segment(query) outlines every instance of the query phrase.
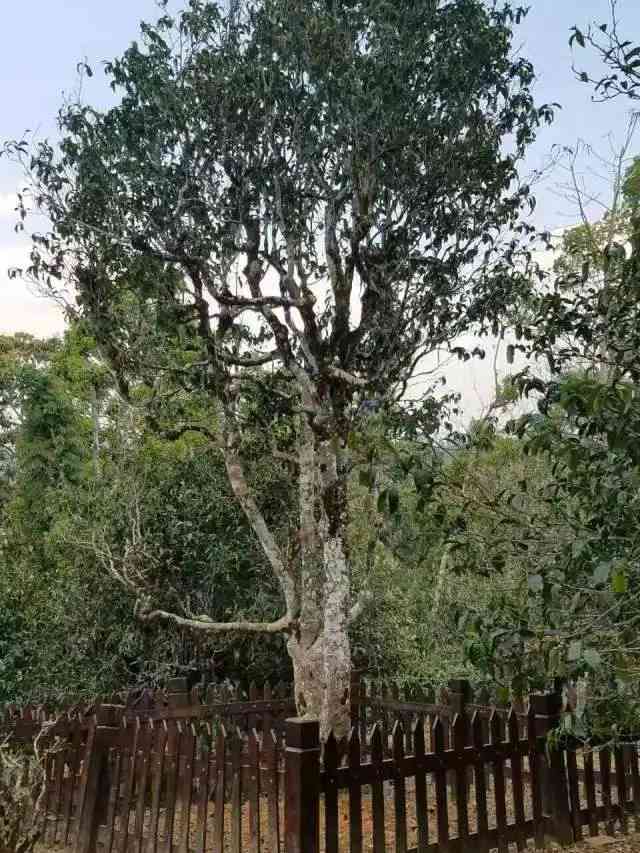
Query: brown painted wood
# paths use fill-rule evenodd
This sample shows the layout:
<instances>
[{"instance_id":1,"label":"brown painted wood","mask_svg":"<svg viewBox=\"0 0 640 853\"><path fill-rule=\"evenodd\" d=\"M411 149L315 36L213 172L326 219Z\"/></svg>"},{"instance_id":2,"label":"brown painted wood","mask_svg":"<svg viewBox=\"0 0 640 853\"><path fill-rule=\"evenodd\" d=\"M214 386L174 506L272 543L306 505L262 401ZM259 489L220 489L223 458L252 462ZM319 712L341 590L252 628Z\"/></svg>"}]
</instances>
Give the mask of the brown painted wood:
<instances>
[{"instance_id":1,"label":"brown painted wood","mask_svg":"<svg viewBox=\"0 0 640 853\"><path fill-rule=\"evenodd\" d=\"M106 816L108 800L108 749L101 737L103 727L99 726L96 719L91 729L85 752L85 767L81 797L80 818L76 847L77 853L95 853L97 847L99 828Z\"/></svg>"},{"instance_id":2,"label":"brown painted wood","mask_svg":"<svg viewBox=\"0 0 640 853\"><path fill-rule=\"evenodd\" d=\"M179 847L180 853L189 853L190 843L190 834L193 792L194 763L196 759L196 738L192 724L183 731L180 743L180 761L179 796L181 807L181 817Z\"/></svg>"},{"instance_id":3,"label":"brown painted wood","mask_svg":"<svg viewBox=\"0 0 640 853\"><path fill-rule=\"evenodd\" d=\"M422 759L426 752L424 719L419 718L414 726L413 735L413 744L417 767L415 777L416 816L417 832L417 853L426 853L429 843L429 831L427 789L427 775L422 766Z\"/></svg>"},{"instance_id":4,"label":"brown painted wood","mask_svg":"<svg viewBox=\"0 0 640 853\"><path fill-rule=\"evenodd\" d=\"M285 774L285 853L319 853L319 807L321 778L319 762L320 756L319 723L315 721L300 719L290 719L286 721Z\"/></svg>"},{"instance_id":5,"label":"brown painted wood","mask_svg":"<svg viewBox=\"0 0 640 853\"><path fill-rule=\"evenodd\" d=\"M134 830L135 844L133 848L136 853L142 853L144 846L144 826L149 784L149 771L154 733L149 722L142 723L138 738L138 754L137 770L135 782L135 817Z\"/></svg>"},{"instance_id":6,"label":"brown painted wood","mask_svg":"<svg viewBox=\"0 0 640 853\"><path fill-rule=\"evenodd\" d=\"M116 781L115 804L115 815L116 817L114 831L113 848L116 853L122 853L123 841L123 826L124 820L123 809L123 805L129 777L131 757L130 752L130 747L123 743L112 745L112 748L121 754L120 769L120 775Z\"/></svg>"},{"instance_id":7,"label":"brown painted wood","mask_svg":"<svg viewBox=\"0 0 640 853\"><path fill-rule=\"evenodd\" d=\"M154 736L154 752L151 771L151 809L149 831L146 853L157 853L159 846L159 821L162 791L165 767L168 732L166 722L162 722L153 726Z\"/></svg>"},{"instance_id":8,"label":"brown painted wood","mask_svg":"<svg viewBox=\"0 0 640 853\"><path fill-rule=\"evenodd\" d=\"M627 795L627 789L624 757L622 747L618 746L614 751L614 760L617 795L617 800L619 808L620 829L622 833L628 834Z\"/></svg>"},{"instance_id":9,"label":"brown painted wood","mask_svg":"<svg viewBox=\"0 0 640 853\"><path fill-rule=\"evenodd\" d=\"M394 779L394 812L395 834L395 847L396 853L407 853L407 824L406 791L405 778L400 771ZM392 737L392 756L398 767L400 767L404 758L405 749L403 725L399 720L395 722Z\"/></svg>"},{"instance_id":10,"label":"brown painted wood","mask_svg":"<svg viewBox=\"0 0 640 853\"><path fill-rule=\"evenodd\" d=\"M216 737L216 757L215 761L216 775L214 826L214 835L213 840L214 850L218 853L224 850L225 827L225 800L226 774L227 734L223 726L219 725Z\"/></svg>"},{"instance_id":11,"label":"brown painted wood","mask_svg":"<svg viewBox=\"0 0 640 853\"><path fill-rule=\"evenodd\" d=\"M481 751L484 744L484 722L479 712L475 711L471 723L471 738L477 757L474 763L474 779L478 845L480 853L488 853L489 847L489 833L486 784L487 780L486 766L481 757Z\"/></svg>"},{"instance_id":12,"label":"brown painted wood","mask_svg":"<svg viewBox=\"0 0 640 853\"><path fill-rule=\"evenodd\" d=\"M123 794L120 806L120 830L117 841L117 850L121 853L126 853L127 849L129 832L129 819L132 802L136 769L138 738L141 724L138 719L133 725L129 724L126 730L126 737L124 745L123 769L126 774Z\"/></svg>"},{"instance_id":13,"label":"brown painted wood","mask_svg":"<svg viewBox=\"0 0 640 853\"><path fill-rule=\"evenodd\" d=\"M435 771L434 777L436 792L436 810L438 834L438 845L440 850L446 853L450 850L449 839L450 841L448 814L447 773L444 762ZM437 716L432 730L434 754L436 758L442 758L445 751L444 729L442 719Z\"/></svg>"},{"instance_id":14,"label":"brown painted wood","mask_svg":"<svg viewBox=\"0 0 640 853\"><path fill-rule=\"evenodd\" d=\"M599 759L601 778L602 801L604 807L606 828L607 834L614 835L615 825L612 809L611 784L611 756L610 749L606 747L599 751Z\"/></svg>"},{"instance_id":15,"label":"brown painted wood","mask_svg":"<svg viewBox=\"0 0 640 853\"><path fill-rule=\"evenodd\" d=\"M83 731L79 725L74 728L71 741L69 766L70 778L69 793L68 798L65 804L65 827L63 843L66 847L70 844L71 834L71 826L73 815L73 806L78 794L79 774L80 764L84 747L83 742Z\"/></svg>"},{"instance_id":16,"label":"brown painted wood","mask_svg":"<svg viewBox=\"0 0 640 853\"><path fill-rule=\"evenodd\" d=\"M635 743L630 746L630 758L632 785L634 821L634 827L636 831L640 830L640 774L638 749Z\"/></svg>"},{"instance_id":17,"label":"brown painted wood","mask_svg":"<svg viewBox=\"0 0 640 853\"><path fill-rule=\"evenodd\" d=\"M207 841L207 825L209 798L210 777L212 753L211 746L211 727L207 724L201 734L199 745L199 765L196 828L196 853L205 853Z\"/></svg>"},{"instance_id":18,"label":"brown painted wood","mask_svg":"<svg viewBox=\"0 0 640 853\"><path fill-rule=\"evenodd\" d=\"M249 776L248 788L249 810L250 842L251 853L260 853L261 849L260 799L261 792L260 785L260 762L261 754L260 743L257 731L254 727L249 733L248 740L248 754Z\"/></svg>"},{"instance_id":19,"label":"brown painted wood","mask_svg":"<svg viewBox=\"0 0 640 853\"><path fill-rule=\"evenodd\" d=\"M324 772L323 776L325 824L325 847L326 853L338 853L339 837L338 814L338 791L336 779L336 774L339 764L339 747L333 732L331 732L324 746Z\"/></svg>"},{"instance_id":20,"label":"brown painted wood","mask_svg":"<svg viewBox=\"0 0 640 853\"><path fill-rule=\"evenodd\" d=\"M174 836L178 786L180 744L182 732L182 721L178 720L169 724L167 734L167 750L165 756L165 796L164 829L163 847L166 853L172 853L175 846Z\"/></svg>"},{"instance_id":21,"label":"brown painted wood","mask_svg":"<svg viewBox=\"0 0 640 853\"><path fill-rule=\"evenodd\" d=\"M576 753L574 749L568 749L566 755L567 773L569 797L569 801L571 810L571 823L575 841L578 842L582 840L582 832L579 782Z\"/></svg>"},{"instance_id":22,"label":"brown painted wood","mask_svg":"<svg viewBox=\"0 0 640 853\"><path fill-rule=\"evenodd\" d=\"M507 731L511 754L510 763L516 832L516 844L519 851L525 850L526 845L526 839L524 831L525 819L523 771L523 759L517 747L520 741L520 729L518 716L512 707L507 718Z\"/></svg>"},{"instance_id":23,"label":"brown painted wood","mask_svg":"<svg viewBox=\"0 0 640 853\"><path fill-rule=\"evenodd\" d=\"M51 823L51 840L56 843L60 835L64 831L63 820L63 785L65 761L65 753L66 745L59 745L55 750L53 757L53 794L50 808L54 817Z\"/></svg>"},{"instance_id":24,"label":"brown painted wood","mask_svg":"<svg viewBox=\"0 0 640 853\"><path fill-rule=\"evenodd\" d=\"M508 853L508 844L506 840L506 830L507 824L504 761L499 755L493 763L494 790L496 819L499 843L498 847L499 853ZM490 719L490 732L492 745L500 745L503 741L503 721L495 710Z\"/></svg>"},{"instance_id":25,"label":"brown painted wood","mask_svg":"<svg viewBox=\"0 0 640 853\"><path fill-rule=\"evenodd\" d=\"M52 807L52 802L54 794L54 775L55 759L52 753L48 751L45 753L44 764L45 792L43 800L43 808L44 822L42 834L43 843L53 843L51 836L52 829L55 825L50 819L50 815Z\"/></svg>"},{"instance_id":26,"label":"brown painted wood","mask_svg":"<svg viewBox=\"0 0 640 853\"><path fill-rule=\"evenodd\" d=\"M22 787L26 790L28 788L30 780L30 766L29 762L23 762L20 775ZM21 815L17 821L16 834L14 837L19 838L23 831L24 826L23 821L23 816Z\"/></svg>"},{"instance_id":27,"label":"brown painted wood","mask_svg":"<svg viewBox=\"0 0 640 853\"><path fill-rule=\"evenodd\" d=\"M241 733L237 728L232 738L231 747L231 843L230 847L231 853L242 853L242 748L243 742Z\"/></svg>"},{"instance_id":28,"label":"brown painted wood","mask_svg":"<svg viewBox=\"0 0 640 853\"><path fill-rule=\"evenodd\" d=\"M361 761L361 747L358 726L354 726L351 730L347 751L351 782L349 786L349 847L350 853L362 853L363 845L362 810L362 789L358 777Z\"/></svg>"},{"instance_id":29,"label":"brown painted wood","mask_svg":"<svg viewBox=\"0 0 640 853\"><path fill-rule=\"evenodd\" d=\"M594 769L594 756L592 750L585 750L583 757L585 790L586 794L587 806L590 815L589 826L589 833L591 837L596 837L599 833L598 821L596 815L596 809L597 805L596 798L596 787Z\"/></svg>"},{"instance_id":30,"label":"brown painted wood","mask_svg":"<svg viewBox=\"0 0 640 853\"><path fill-rule=\"evenodd\" d=\"M264 763L267 770L267 853L279 853L280 847L279 791L280 787L279 764L279 746L276 733L272 730L267 730L264 735L263 742L263 749Z\"/></svg>"},{"instance_id":31,"label":"brown painted wood","mask_svg":"<svg viewBox=\"0 0 640 853\"><path fill-rule=\"evenodd\" d=\"M458 835L464 844L469 835L469 815L468 768L465 762L455 773L455 788ZM468 722L465 713L458 713L452 723L452 742L454 753L463 758L468 740Z\"/></svg>"},{"instance_id":32,"label":"brown painted wood","mask_svg":"<svg viewBox=\"0 0 640 853\"><path fill-rule=\"evenodd\" d=\"M109 795L107 809L106 827L104 843L105 853L112 853L116 842L116 821L122 764L122 752L118 749L111 749L110 753L109 770L110 778Z\"/></svg>"},{"instance_id":33,"label":"brown painted wood","mask_svg":"<svg viewBox=\"0 0 640 853\"><path fill-rule=\"evenodd\" d=\"M265 703L267 706L260 716L259 723L260 730L264 735L272 729L273 725L273 714L271 710L268 706L268 704L272 698L272 689L270 684L266 683L263 688L263 695Z\"/></svg>"},{"instance_id":34,"label":"brown painted wood","mask_svg":"<svg viewBox=\"0 0 640 853\"><path fill-rule=\"evenodd\" d=\"M372 815L373 841L373 853L386 853L385 820L385 811L384 792L381 769L384 756L383 733L381 726L377 724L373 728L370 747L371 755L371 764L374 775L374 780L371 785Z\"/></svg>"}]
</instances>

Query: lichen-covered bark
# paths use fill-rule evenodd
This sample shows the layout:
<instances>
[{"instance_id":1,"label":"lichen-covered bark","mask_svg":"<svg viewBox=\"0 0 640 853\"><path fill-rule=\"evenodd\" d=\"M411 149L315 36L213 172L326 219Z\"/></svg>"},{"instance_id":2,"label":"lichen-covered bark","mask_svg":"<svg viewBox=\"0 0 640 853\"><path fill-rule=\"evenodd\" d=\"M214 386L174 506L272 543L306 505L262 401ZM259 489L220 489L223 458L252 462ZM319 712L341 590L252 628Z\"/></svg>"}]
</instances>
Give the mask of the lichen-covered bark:
<instances>
[{"instance_id":1,"label":"lichen-covered bark","mask_svg":"<svg viewBox=\"0 0 640 853\"><path fill-rule=\"evenodd\" d=\"M321 737L326 738L332 729L338 738L349 733L349 696L351 657L348 629L349 593L349 574L342 541L336 537L324 543L322 574L314 602L304 607L298 632L289 638L288 648L293 664L297 708L300 715L320 720Z\"/></svg>"},{"instance_id":2,"label":"lichen-covered bark","mask_svg":"<svg viewBox=\"0 0 640 853\"><path fill-rule=\"evenodd\" d=\"M300 478L300 558L299 573L301 592L299 626L289 639L288 648L293 664L297 708L301 715L319 719L323 739L332 729L338 738L347 734L349 725L349 694L351 659L348 629L350 602L350 576L345 540L347 516L346 493L346 478L339 468L337 453L330 441L319 439L305 418L299 448Z\"/></svg>"}]
</instances>

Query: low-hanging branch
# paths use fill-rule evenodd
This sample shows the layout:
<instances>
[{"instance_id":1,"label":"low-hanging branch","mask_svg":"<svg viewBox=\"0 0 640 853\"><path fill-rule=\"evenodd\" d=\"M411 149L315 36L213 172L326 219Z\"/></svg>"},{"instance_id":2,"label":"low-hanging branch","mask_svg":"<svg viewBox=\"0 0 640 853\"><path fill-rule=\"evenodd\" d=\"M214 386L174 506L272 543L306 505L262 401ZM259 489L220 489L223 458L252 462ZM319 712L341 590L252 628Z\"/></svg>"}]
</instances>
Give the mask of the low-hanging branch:
<instances>
[{"instance_id":1,"label":"low-hanging branch","mask_svg":"<svg viewBox=\"0 0 640 853\"><path fill-rule=\"evenodd\" d=\"M267 634L288 633L295 629L296 619L294 615L288 612L279 619L271 622L255 622L242 620L225 622L216 622L205 615L194 617L185 617L175 613L161 609L152 609L145 598L137 600L133 614L143 622L161 621L173 624L181 628L193 629L199 632L210 633L228 633Z\"/></svg>"}]
</instances>

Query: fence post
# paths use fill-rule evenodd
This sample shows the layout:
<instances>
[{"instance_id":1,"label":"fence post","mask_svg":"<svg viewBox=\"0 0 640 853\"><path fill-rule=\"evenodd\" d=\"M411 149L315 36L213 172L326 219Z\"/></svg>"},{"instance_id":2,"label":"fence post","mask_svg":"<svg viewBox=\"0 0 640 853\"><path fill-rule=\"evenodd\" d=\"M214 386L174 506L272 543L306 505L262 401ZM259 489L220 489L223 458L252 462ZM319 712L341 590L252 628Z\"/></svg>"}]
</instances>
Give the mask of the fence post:
<instances>
[{"instance_id":1,"label":"fence post","mask_svg":"<svg viewBox=\"0 0 640 853\"><path fill-rule=\"evenodd\" d=\"M541 795L543 811L550 820L552 835L560 845L572 845L574 841L570 810L564 750L550 747L547 751L547 756L540 754L539 759L540 763ZM537 737L544 736L557 727L560 721L562 712L562 691L557 688L551 693L532 695L530 699L535 715L535 732Z\"/></svg>"},{"instance_id":2,"label":"fence post","mask_svg":"<svg viewBox=\"0 0 640 853\"><path fill-rule=\"evenodd\" d=\"M285 720L285 853L319 853L319 808L320 786L320 751L319 722L294 718Z\"/></svg>"},{"instance_id":3,"label":"fence post","mask_svg":"<svg viewBox=\"0 0 640 853\"><path fill-rule=\"evenodd\" d=\"M462 745L466 746L471 744L471 730L467 707L471 703L472 695L472 690L471 685L468 679L452 679L448 681L449 695L449 703L453 716L458 715L461 722L459 723L458 736L460 740L457 744L453 744L456 749ZM452 790L455 791L454 778L455 780L455 771L449 771L449 781L452 786ZM473 778L473 768L469 765L468 772L468 778L470 784Z\"/></svg>"},{"instance_id":4,"label":"fence post","mask_svg":"<svg viewBox=\"0 0 640 853\"><path fill-rule=\"evenodd\" d=\"M112 734L118 731L120 717L124 711L124 706L102 705L97 711L88 733L85 755L79 809L80 815L76 843L76 853L95 853L97 846L99 829L106 816L110 783L108 761L109 748L113 741Z\"/></svg>"}]
</instances>

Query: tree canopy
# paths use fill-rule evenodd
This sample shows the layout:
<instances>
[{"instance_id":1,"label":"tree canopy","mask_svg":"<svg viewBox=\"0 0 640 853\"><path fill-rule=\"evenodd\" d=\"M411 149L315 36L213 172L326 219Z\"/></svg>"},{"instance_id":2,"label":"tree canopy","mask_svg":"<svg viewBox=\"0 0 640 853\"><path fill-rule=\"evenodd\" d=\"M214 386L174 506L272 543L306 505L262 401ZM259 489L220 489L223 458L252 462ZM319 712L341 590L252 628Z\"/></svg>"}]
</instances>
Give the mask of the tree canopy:
<instances>
[{"instance_id":1,"label":"tree canopy","mask_svg":"<svg viewBox=\"0 0 640 853\"><path fill-rule=\"evenodd\" d=\"M136 594L138 616L206 633L285 633L294 670L299 711L321 717L323 731L344 729L351 660L348 625L363 611L367 590L359 599L347 546L349 470L360 464L357 439L370 412L402 408L408 383L424 357L450 347L466 330L487 331L531 285L533 232L522 216L533 205L529 187L518 178L518 163L553 110L532 100L532 64L512 51L513 30L524 11L478 0L344 3L255 0L225 10L214 2L190 0L184 12L142 26L141 40L104 67L118 101L106 111L73 102L60 112L61 144L13 145L33 178L22 198L24 217L30 204L50 217L51 231L33 234L30 274L52 292L65 280L75 287L78 309L110 363L120 396L146 403L149 423L164 429L157 408L168 395L175 405L167 436L199 431L221 452L232 489L280 585L283 609L276 619L216 621L192 612L185 598L172 606L164 589L151 588L148 563L135 562L141 538L134 518L127 548L106 561L112 575ZM269 521L249 482L252 459L245 436L256 395L267 403L269 445L262 453L283 462L297 488L297 518L287 518L282 536ZM416 430L425 434L439 427L430 393L422 404L410 406Z\"/></svg>"}]
</instances>

